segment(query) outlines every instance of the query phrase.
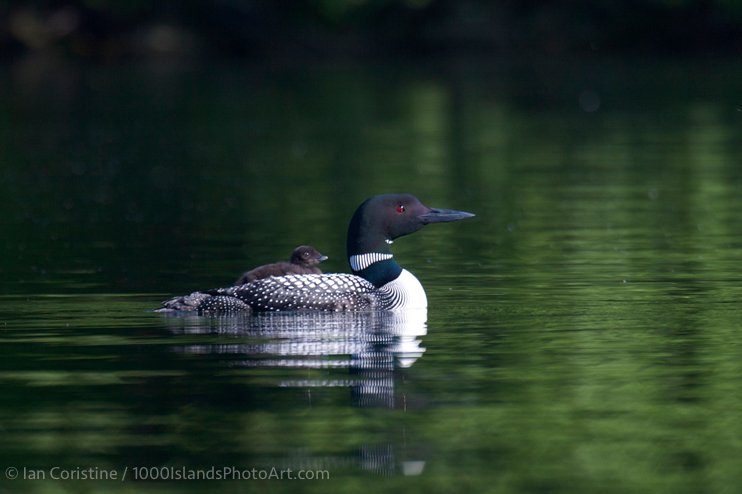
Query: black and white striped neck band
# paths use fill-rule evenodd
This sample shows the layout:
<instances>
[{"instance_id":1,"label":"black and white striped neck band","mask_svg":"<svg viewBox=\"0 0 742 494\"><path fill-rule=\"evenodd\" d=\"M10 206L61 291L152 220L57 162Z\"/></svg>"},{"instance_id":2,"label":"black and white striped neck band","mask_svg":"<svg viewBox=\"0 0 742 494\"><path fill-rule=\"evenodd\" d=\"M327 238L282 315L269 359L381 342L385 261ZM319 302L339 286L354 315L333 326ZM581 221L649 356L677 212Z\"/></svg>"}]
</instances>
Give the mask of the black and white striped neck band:
<instances>
[{"instance_id":1,"label":"black and white striped neck band","mask_svg":"<svg viewBox=\"0 0 742 494\"><path fill-rule=\"evenodd\" d=\"M365 253L367 254L356 255L350 256L349 262L353 271L359 271L363 270L367 268L371 265L377 262L387 260L393 258L393 254L377 253Z\"/></svg>"}]
</instances>

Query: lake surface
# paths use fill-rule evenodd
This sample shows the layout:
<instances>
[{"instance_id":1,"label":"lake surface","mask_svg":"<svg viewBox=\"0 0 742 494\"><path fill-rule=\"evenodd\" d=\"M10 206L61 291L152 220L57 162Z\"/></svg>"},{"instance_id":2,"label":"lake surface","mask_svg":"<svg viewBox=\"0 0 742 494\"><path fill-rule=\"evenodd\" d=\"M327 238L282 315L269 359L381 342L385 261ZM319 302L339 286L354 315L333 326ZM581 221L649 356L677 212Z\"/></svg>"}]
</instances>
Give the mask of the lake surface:
<instances>
[{"instance_id":1,"label":"lake surface","mask_svg":"<svg viewBox=\"0 0 742 494\"><path fill-rule=\"evenodd\" d=\"M295 67L137 65L101 67L62 65L41 59L0 67L0 250L0 492L359 492L371 485L379 492L616 493L734 493L742 483L742 306L742 101L739 90L742 64L723 61L527 62L491 65L475 61ZM476 219L430 227L394 243L395 256L425 285L430 305L427 313L265 315L257 317L168 317L150 311L168 296L229 284L246 268L288 257L294 246L308 242L330 257L325 272L348 271L344 257L346 225L356 206L369 195L398 191L414 192L427 205L473 211ZM242 480L151 480L196 472L237 474ZM273 471L314 476L315 480L247 480ZM56 481L61 475L95 478Z\"/></svg>"}]
</instances>

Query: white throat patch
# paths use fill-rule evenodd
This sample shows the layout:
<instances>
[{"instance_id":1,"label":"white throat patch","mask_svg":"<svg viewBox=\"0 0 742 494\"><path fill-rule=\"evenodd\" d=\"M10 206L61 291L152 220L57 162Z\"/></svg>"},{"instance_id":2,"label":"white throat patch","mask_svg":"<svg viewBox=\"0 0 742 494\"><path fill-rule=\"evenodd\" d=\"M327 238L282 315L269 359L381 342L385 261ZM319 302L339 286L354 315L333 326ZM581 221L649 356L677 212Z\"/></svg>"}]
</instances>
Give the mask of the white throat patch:
<instances>
[{"instance_id":1,"label":"white throat patch","mask_svg":"<svg viewBox=\"0 0 742 494\"><path fill-rule=\"evenodd\" d=\"M349 262L353 271L360 271L364 269L377 262L387 260L393 258L393 254L377 253L365 253L367 254L356 255L350 256Z\"/></svg>"}]
</instances>

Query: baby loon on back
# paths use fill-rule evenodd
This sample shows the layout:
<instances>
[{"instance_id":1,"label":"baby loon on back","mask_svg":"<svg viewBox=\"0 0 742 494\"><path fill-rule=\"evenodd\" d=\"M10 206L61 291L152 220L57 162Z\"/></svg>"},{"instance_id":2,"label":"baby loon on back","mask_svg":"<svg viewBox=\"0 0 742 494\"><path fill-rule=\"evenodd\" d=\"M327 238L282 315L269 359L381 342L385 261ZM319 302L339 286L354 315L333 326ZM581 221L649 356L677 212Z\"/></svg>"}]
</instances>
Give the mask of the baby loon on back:
<instances>
[{"instance_id":1,"label":"baby loon on back","mask_svg":"<svg viewBox=\"0 0 742 494\"><path fill-rule=\"evenodd\" d=\"M430 223L455 221L475 216L467 212L427 207L411 194L386 194L369 198L359 206L350 221L347 237L347 255L353 274L312 274L271 277L236 286L197 292L165 301L160 311L186 311L207 314L247 311L318 310L331 311L392 310L428 307L425 292L417 278L398 264L391 253L390 245L394 239L414 232Z\"/></svg>"},{"instance_id":2,"label":"baby loon on back","mask_svg":"<svg viewBox=\"0 0 742 494\"><path fill-rule=\"evenodd\" d=\"M321 270L316 265L329 258L322 254L313 247L306 245L302 245L294 249L289 262L279 262L260 266L244 273L233 285L242 285L260 279L267 278L273 276L281 276L289 274L321 274Z\"/></svg>"}]
</instances>

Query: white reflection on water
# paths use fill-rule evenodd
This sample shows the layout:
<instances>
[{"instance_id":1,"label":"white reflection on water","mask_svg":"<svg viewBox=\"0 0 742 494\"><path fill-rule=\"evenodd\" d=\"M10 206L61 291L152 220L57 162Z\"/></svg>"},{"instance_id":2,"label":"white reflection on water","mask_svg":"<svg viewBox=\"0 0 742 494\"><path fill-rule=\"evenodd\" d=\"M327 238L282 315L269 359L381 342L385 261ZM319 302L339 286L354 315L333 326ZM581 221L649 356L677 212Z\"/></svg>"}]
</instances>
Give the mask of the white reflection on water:
<instances>
[{"instance_id":1,"label":"white reflection on water","mask_svg":"<svg viewBox=\"0 0 742 494\"><path fill-rule=\"evenodd\" d=\"M194 354L224 354L244 356L243 360L230 361L231 366L266 368L297 368L314 369L345 368L349 369L349 377L338 379L287 379L280 382L279 387L348 387L352 389L353 405L395 407L394 388L394 369L411 367L425 352L421 339L427 332L427 310L411 310L395 312L332 313L309 312L289 313L267 313L254 316L206 317L166 317L169 328L175 334L209 334L250 340L246 342L233 343L228 340L207 344L195 344L176 346L175 351Z\"/></svg>"},{"instance_id":2,"label":"white reflection on water","mask_svg":"<svg viewBox=\"0 0 742 494\"><path fill-rule=\"evenodd\" d=\"M305 312L301 313L266 313L253 316L207 317L165 317L166 322L173 333L183 335L212 335L253 340L247 343L224 342L175 346L175 351L193 354L219 354L244 356L244 359L231 360L225 365L251 368L348 369L348 377L321 378L281 379L276 386L290 388L344 387L351 389L351 406L366 408L397 408L395 395L395 373L398 369L411 367L425 352L421 339L427 332L427 309L394 312L336 313ZM366 444L358 451L355 459L345 458L341 463L360 461L361 468L386 475L401 474L407 476L421 475L425 466L425 461L416 457L411 460L398 458L393 444ZM319 458L293 457L285 460L294 467L311 463L325 468L338 462L339 458Z\"/></svg>"}]
</instances>

